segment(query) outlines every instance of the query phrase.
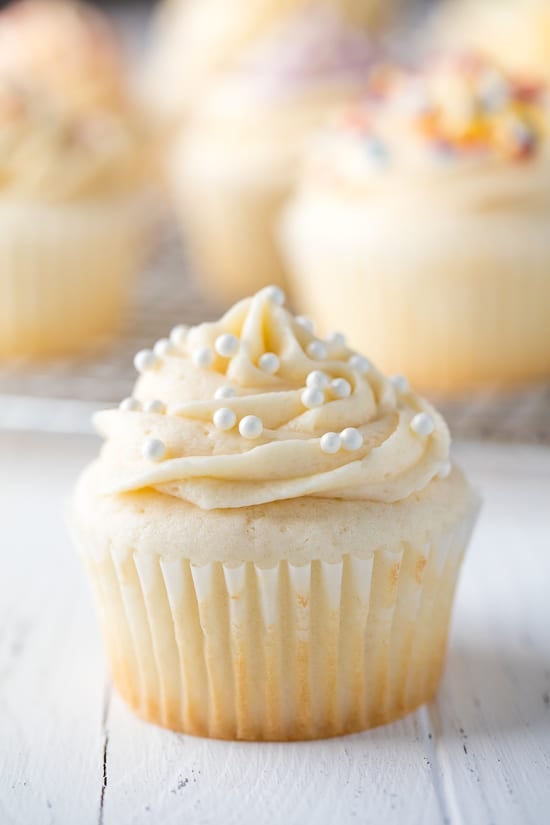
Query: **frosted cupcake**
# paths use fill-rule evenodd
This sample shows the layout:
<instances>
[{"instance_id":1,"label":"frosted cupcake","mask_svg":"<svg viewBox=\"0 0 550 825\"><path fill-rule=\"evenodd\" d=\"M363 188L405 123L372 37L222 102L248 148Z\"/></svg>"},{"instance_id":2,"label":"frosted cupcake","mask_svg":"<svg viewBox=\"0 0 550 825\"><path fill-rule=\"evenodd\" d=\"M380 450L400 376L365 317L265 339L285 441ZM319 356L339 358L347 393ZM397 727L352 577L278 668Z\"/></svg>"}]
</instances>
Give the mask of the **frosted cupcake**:
<instances>
[{"instance_id":1,"label":"frosted cupcake","mask_svg":"<svg viewBox=\"0 0 550 825\"><path fill-rule=\"evenodd\" d=\"M364 36L346 24L335 14L321 8L314 12L295 17L268 40L248 51L237 68L218 82L195 108L187 129L175 149L171 173L175 199L190 246L206 289L213 289L225 299L240 297L271 281L281 283L285 277L274 234L274 225L282 204L289 195L302 145L310 132L342 98L358 88L370 63L372 51Z\"/></svg>"},{"instance_id":2,"label":"frosted cupcake","mask_svg":"<svg viewBox=\"0 0 550 825\"><path fill-rule=\"evenodd\" d=\"M0 356L45 356L81 348L112 332L120 320L130 280L138 263L143 231L137 204L152 171L150 133L127 95L117 42L101 17L86 7L60 0L25 0L0 12Z\"/></svg>"},{"instance_id":3,"label":"frosted cupcake","mask_svg":"<svg viewBox=\"0 0 550 825\"><path fill-rule=\"evenodd\" d=\"M516 383L550 374L550 232L550 165L545 92L538 84L515 81L489 64L473 58L435 62L419 72L383 71L374 75L369 93L315 143L295 197L284 218L282 240L299 302L325 330L332 322L345 329L354 345L368 350L387 371L402 370L420 387L446 391Z\"/></svg>"},{"instance_id":4,"label":"frosted cupcake","mask_svg":"<svg viewBox=\"0 0 550 825\"><path fill-rule=\"evenodd\" d=\"M211 737L259 740L309 739L357 731L397 718L432 698L440 682L455 584L478 504L460 470L450 463L448 429L439 414L400 378L387 379L337 333L326 340L315 337L306 318L294 318L283 308L284 295L273 286L235 305L219 322L178 329L151 350L138 353L135 361L140 377L132 397L113 410L100 413L94 422L106 441L99 457L81 476L74 500L74 525L79 549L92 583L114 680L125 701L143 718L179 731Z\"/></svg>"},{"instance_id":5,"label":"frosted cupcake","mask_svg":"<svg viewBox=\"0 0 550 825\"><path fill-rule=\"evenodd\" d=\"M380 29L387 22L395 3L376 0L315 0L316 10L310 0L254 0L235 9L235 4L230 0L190 0L183 2L171 0L161 5L155 21L153 45L143 78L145 92L153 108L166 116L178 119L187 116L195 104L200 104L210 85L221 73L232 70L240 64L242 54L256 42L260 41L291 17L304 11L312 17L319 13L318 5L342 15L351 24L371 31Z\"/></svg>"},{"instance_id":6,"label":"frosted cupcake","mask_svg":"<svg viewBox=\"0 0 550 825\"><path fill-rule=\"evenodd\" d=\"M448 0L436 14L431 29L432 45L456 49L475 49L509 70L522 74L540 76L550 80L550 5L547 0Z\"/></svg>"}]
</instances>

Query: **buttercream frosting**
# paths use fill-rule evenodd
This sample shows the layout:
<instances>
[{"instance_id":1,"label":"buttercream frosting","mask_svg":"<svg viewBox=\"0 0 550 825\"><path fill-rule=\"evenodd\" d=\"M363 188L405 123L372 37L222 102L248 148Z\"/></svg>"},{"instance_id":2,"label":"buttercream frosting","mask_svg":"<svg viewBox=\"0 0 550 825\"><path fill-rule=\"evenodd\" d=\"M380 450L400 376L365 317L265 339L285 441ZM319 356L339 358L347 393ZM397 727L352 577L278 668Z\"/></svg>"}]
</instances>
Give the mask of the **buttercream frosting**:
<instances>
[{"instance_id":1,"label":"buttercream frosting","mask_svg":"<svg viewBox=\"0 0 550 825\"><path fill-rule=\"evenodd\" d=\"M176 330L172 343L138 355L135 362L141 373L132 399L117 409L98 412L94 423L105 440L97 468L101 489L104 495L126 494L150 488L170 497L182 499L205 510L241 507L303 497L318 497L392 503L418 493L449 466L449 432L441 416L402 379L387 379L361 355L348 348L340 334L321 341L303 320L294 318L278 301L279 290L267 289L235 305L217 322Z\"/></svg>"}]
</instances>

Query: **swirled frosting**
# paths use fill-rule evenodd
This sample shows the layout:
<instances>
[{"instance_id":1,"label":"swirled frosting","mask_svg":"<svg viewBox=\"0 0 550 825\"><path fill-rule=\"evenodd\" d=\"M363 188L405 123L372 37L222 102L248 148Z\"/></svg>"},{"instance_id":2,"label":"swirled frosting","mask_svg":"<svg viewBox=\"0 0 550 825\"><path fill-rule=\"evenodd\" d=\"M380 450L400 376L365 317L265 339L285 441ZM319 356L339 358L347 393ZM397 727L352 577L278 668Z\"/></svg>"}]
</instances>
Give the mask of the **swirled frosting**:
<instances>
[{"instance_id":1,"label":"swirled frosting","mask_svg":"<svg viewBox=\"0 0 550 825\"><path fill-rule=\"evenodd\" d=\"M119 408L98 413L94 422L105 440L98 467L104 494L129 493L147 488L184 500L204 509L233 508L310 496L341 499L395 502L421 491L438 475L449 470L449 433L443 420L426 401L408 389L404 379L387 379L363 357L349 349L339 334L322 342L303 319L293 317L278 301L279 292L271 287L235 305L220 321L174 332L171 343L165 340L135 358L142 373L132 399L127 399Z\"/></svg>"},{"instance_id":2,"label":"swirled frosting","mask_svg":"<svg viewBox=\"0 0 550 825\"><path fill-rule=\"evenodd\" d=\"M21 0L0 12L0 190L23 196L41 196L52 200L122 193L150 176L153 154L152 134L143 116L134 105L126 88L121 56L116 40L103 18L90 8L67 0Z\"/></svg>"}]
</instances>

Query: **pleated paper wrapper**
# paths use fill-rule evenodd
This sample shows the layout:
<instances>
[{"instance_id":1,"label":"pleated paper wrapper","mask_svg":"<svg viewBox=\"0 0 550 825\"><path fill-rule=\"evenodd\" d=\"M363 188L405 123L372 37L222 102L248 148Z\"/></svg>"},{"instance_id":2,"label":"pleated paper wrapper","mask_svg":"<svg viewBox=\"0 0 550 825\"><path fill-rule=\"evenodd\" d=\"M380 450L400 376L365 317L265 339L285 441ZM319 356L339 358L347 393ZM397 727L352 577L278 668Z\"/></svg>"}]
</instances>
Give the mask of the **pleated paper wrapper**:
<instances>
[{"instance_id":1,"label":"pleated paper wrapper","mask_svg":"<svg viewBox=\"0 0 550 825\"><path fill-rule=\"evenodd\" d=\"M432 698L439 686L445 655L450 615L461 561L478 510L472 510L455 528L418 547L403 543L394 549L380 549L364 558L345 554L336 564L317 560L297 567L285 560L269 568L253 563L231 564L216 562L198 566L172 552L158 555L137 553L129 547L88 548L83 536L79 544L90 575L115 684L125 701L143 718L175 730L208 737L251 740L297 740L327 737L366 729L402 716Z\"/></svg>"}]
</instances>

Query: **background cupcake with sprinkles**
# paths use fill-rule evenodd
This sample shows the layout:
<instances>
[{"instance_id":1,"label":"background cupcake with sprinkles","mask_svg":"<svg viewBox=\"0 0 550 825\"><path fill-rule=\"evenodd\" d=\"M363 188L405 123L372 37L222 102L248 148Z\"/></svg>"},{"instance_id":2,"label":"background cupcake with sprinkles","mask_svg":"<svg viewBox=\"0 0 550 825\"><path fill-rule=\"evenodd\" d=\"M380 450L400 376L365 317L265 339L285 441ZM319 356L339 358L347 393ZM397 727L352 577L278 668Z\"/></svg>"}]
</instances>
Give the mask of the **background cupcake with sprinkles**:
<instances>
[{"instance_id":1,"label":"background cupcake with sprinkles","mask_svg":"<svg viewBox=\"0 0 550 825\"><path fill-rule=\"evenodd\" d=\"M286 212L282 233L283 247L301 305L326 329L329 319L346 328L353 343L367 349L389 372L401 368L418 384L433 390L461 390L538 379L550 373L550 280L547 263L550 255L550 162L546 87L535 78L513 78L488 61L473 56L434 59L416 71L386 67L373 74L365 98L316 139L307 158L296 196Z\"/></svg>"}]
</instances>

